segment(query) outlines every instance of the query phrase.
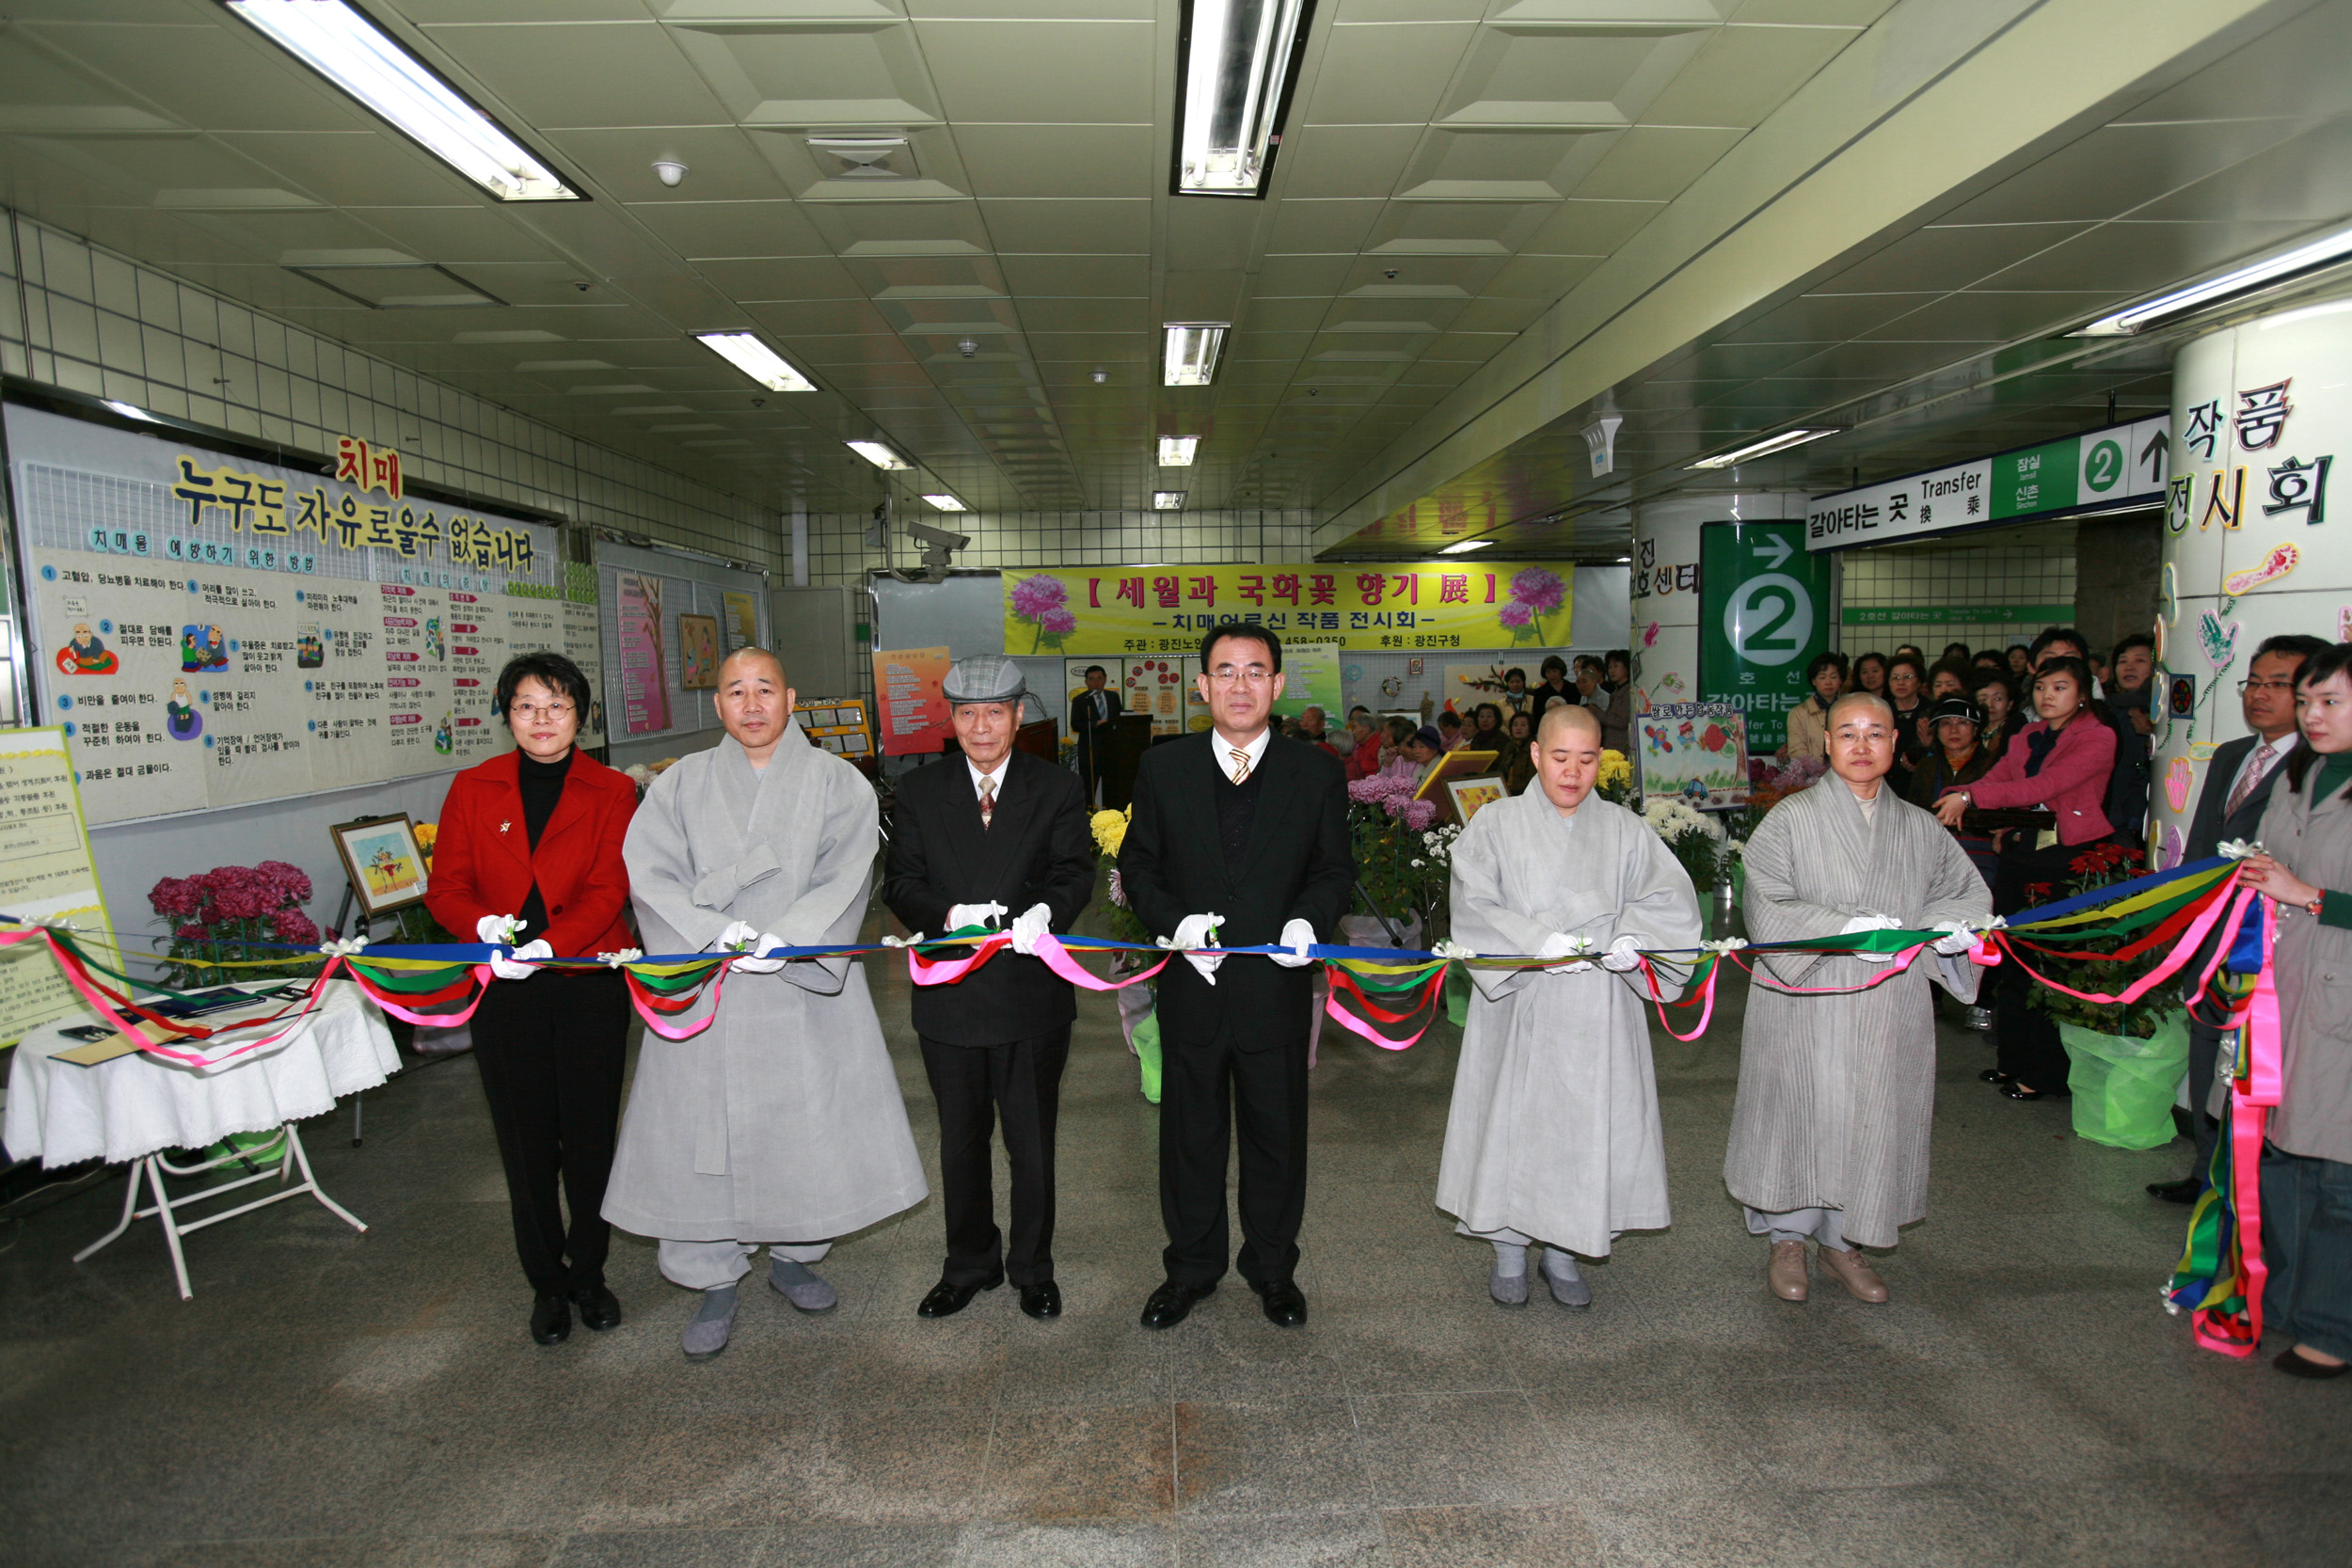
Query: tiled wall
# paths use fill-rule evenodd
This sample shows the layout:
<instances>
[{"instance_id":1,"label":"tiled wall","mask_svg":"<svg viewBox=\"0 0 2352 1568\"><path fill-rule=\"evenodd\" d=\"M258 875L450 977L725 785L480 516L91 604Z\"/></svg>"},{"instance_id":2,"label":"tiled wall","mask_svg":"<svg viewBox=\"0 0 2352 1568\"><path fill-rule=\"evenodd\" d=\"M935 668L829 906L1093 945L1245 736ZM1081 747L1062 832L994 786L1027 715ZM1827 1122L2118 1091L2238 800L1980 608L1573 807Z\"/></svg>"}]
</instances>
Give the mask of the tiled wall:
<instances>
[{"instance_id":1,"label":"tiled wall","mask_svg":"<svg viewBox=\"0 0 2352 1568\"><path fill-rule=\"evenodd\" d=\"M2030 639L2054 621L2070 621L2075 594L2076 556L2073 527L2055 524L2017 543L1955 548L1854 550L1843 555L1842 610L1888 607L1922 609L1963 606L2065 607L2062 614L1997 621L1908 618L1883 625L1840 624L1835 645L1851 655L1871 650L1889 651L1904 641L1920 645L1932 662L1947 642L1958 641L1976 648Z\"/></svg>"},{"instance_id":2,"label":"tiled wall","mask_svg":"<svg viewBox=\"0 0 2352 1568\"><path fill-rule=\"evenodd\" d=\"M1119 563L1190 563L1303 562L1311 559L1312 514L1307 511L1081 512L941 515L916 503L918 510L899 513L889 557L866 544L870 518L832 515L810 518L810 583L859 585L869 568L920 566L920 546L904 534L903 524L911 519L969 536L973 542L953 559L958 568L1008 568Z\"/></svg>"},{"instance_id":3,"label":"tiled wall","mask_svg":"<svg viewBox=\"0 0 2352 1568\"><path fill-rule=\"evenodd\" d=\"M777 513L611 451L265 315L16 214L4 213L8 232L0 247L0 367L34 381L122 402L145 410L331 455L341 434L395 446L415 479L652 537L775 570L787 563Z\"/></svg>"}]
</instances>

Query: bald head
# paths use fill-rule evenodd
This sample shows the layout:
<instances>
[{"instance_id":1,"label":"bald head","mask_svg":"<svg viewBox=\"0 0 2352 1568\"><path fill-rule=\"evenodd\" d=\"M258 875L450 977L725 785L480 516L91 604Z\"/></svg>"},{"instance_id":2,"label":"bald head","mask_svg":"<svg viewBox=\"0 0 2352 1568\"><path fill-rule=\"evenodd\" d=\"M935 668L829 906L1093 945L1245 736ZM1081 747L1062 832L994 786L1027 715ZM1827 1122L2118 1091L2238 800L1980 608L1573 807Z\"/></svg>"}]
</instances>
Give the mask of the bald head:
<instances>
[{"instance_id":1,"label":"bald head","mask_svg":"<svg viewBox=\"0 0 2352 1568\"><path fill-rule=\"evenodd\" d=\"M716 706L723 728L744 750L755 767L764 767L789 724L795 695L789 688L780 657L767 649L747 647L733 652L722 662L717 674Z\"/></svg>"},{"instance_id":2,"label":"bald head","mask_svg":"<svg viewBox=\"0 0 2352 1568\"><path fill-rule=\"evenodd\" d=\"M723 688L727 681L729 667L743 661L762 661L771 668L774 684L781 689L787 685L787 673L780 657L771 651L757 646L745 646L731 653L723 660L718 673L719 685Z\"/></svg>"},{"instance_id":3,"label":"bald head","mask_svg":"<svg viewBox=\"0 0 2352 1568\"><path fill-rule=\"evenodd\" d=\"M1540 748L1549 745L1555 735L1565 726L1583 732L1597 743L1601 734L1597 716L1589 707L1573 704L1555 704L1545 710L1538 726L1536 743Z\"/></svg>"},{"instance_id":4,"label":"bald head","mask_svg":"<svg viewBox=\"0 0 2352 1568\"><path fill-rule=\"evenodd\" d=\"M1833 731L1838 726L1840 711L1859 707L1871 710L1891 727L1895 721L1895 711L1890 702L1880 694L1856 688L1844 693L1832 704L1825 721L1825 728Z\"/></svg>"}]
</instances>

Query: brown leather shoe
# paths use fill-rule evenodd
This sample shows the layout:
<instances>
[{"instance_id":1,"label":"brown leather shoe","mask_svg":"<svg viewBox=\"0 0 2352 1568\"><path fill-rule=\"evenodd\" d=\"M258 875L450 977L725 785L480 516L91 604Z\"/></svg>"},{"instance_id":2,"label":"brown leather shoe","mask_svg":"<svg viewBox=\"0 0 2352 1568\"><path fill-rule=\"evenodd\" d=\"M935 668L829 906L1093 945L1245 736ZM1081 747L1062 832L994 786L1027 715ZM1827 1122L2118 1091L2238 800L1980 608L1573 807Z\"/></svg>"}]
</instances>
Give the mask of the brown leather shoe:
<instances>
[{"instance_id":1,"label":"brown leather shoe","mask_svg":"<svg viewBox=\"0 0 2352 1568\"><path fill-rule=\"evenodd\" d=\"M1819 1248L1822 1261L1856 1299L1872 1303L1885 1303L1889 1298L1887 1288L1858 1249L1834 1249L1824 1245Z\"/></svg>"},{"instance_id":2,"label":"brown leather shoe","mask_svg":"<svg viewBox=\"0 0 2352 1568\"><path fill-rule=\"evenodd\" d=\"M1808 1274L1805 1246L1802 1240L1772 1243L1768 1268L1768 1282L1773 1293L1783 1300L1798 1303L1807 1301L1809 1293Z\"/></svg>"}]
</instances>

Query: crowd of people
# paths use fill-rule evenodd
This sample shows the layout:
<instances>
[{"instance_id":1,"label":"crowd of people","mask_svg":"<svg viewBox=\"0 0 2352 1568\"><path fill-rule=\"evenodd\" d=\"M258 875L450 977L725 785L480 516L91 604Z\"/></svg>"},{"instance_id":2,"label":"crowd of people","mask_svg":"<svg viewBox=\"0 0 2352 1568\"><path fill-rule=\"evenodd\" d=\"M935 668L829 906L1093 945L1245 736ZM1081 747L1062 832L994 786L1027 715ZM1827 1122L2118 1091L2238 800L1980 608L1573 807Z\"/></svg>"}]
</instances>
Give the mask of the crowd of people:
<instances>
[{"instance_id":1,"label":"crowd of people","mask_svg":"<svg viewBox=\"0 0 2352 1568\"><path fill-rule=\"evenodd\" d=\"M604 1273L612 1224L657 1241L660 1272L696 1295L679 1343L697 1361L727 1347L743 1280L765 1246L771 1288L802 1313L832 1311L839 1293L816 1269L837 1240L915 1206L929 1191L862 964L789 950L852 945L867 914L881 846L876 794L851 765L800 739L783 661L746 647L718 671L723 741L660 774L644 796L575 747L589 685L560 655L516 657L496 688L517 749L459 774L445 808L429 904L438 921L494 948L475 1038L539 1343L621 1321ZM1619 1233L1668 1225L1661 1125L1644 1006L1673 974L1640 955L1694 946L1702 926L1692 880L1638 816L1593 794L1632 706L1627 657L1546 663L1450 727L1352 712L1343 738L1315 708L1280 726L1281 641L1260 626L1225 623L1203 637L1199 689L1212 725L1144 754L1118 869L1124 902L1174 956L1157 982L1165 1081L1158 1121L1164 1278L1142 1307L1145 1328L1173 1327L1234 1268L1277 1326L1307 1320L1295 1272L1304 1216L1311 947L1345 913L1352 885L1347 779L1419 772L1454 749L1493 750L1513 794L1474 816L1454 848L1452 941L1550 962L1476 969L1438 1182L1437 1205L1494 1253L1489 1295L1523 1306L1533 1271L1563 1307L1592 1301L1576 1259L1605 1257ZM1982 970L1966 957L1992 916L2028 911L2088 846L2137 846L2148 803L2153 651L2131 638L2094 666L2081 634L2060 626L2004 651L1819 657L1786 751L1822 759L1828 776L1773 806L1745 847L1747 930L1763 943L1891 929L1939 933L1910 964L1867 950L1760 955L1747 1003L1724 1185L1760 1238L1772 1293L1804 1301L1812 1259L1861 1301L1889 1299L1871 1258L1925 1213L1936 1060L1931 986L1974 1005ZM899 779L881 899L912 932L1003 931L1009 944L953 986L917 988L912 1017L938 1112L945 1261L917 1315L945 1318L1009 1279L1030 1317L1061 1313L1053 1263L1055 1127L1075 992L1039 953L1047 933L1072 931L1095 892L1086 785L1013 745L1025 689L1019 666L993 654L958 661L945 684L958 749ZM2233 838L2259 841L2238 876L2274 900L2284 1089L2261 1165L2269 1320L2294 1339L2274 1364L2304 1378L2341 1376L2352 1353L2352 646L2285 635L2261 644L2238 690L2249 736L2217 751L2192 820L2191 859ZM726 979L646 1039L623 1109L628 994L612 970L544 972L530 960L629 949L732 954ZM2014 964L1994 970L1994 1086L2020 1102L2066 1097L2067 1056ZM2199 1168L2151 1194L2187 1202L2202 1189L2226 1086L2227 1000L2189 999ZM991 1177L999 1127L1010 1179L1009 1228L998 1226ZM1240 1248L1228 1236L1227 1160L1237 1137Z\"/></svg>"}]
</instances>

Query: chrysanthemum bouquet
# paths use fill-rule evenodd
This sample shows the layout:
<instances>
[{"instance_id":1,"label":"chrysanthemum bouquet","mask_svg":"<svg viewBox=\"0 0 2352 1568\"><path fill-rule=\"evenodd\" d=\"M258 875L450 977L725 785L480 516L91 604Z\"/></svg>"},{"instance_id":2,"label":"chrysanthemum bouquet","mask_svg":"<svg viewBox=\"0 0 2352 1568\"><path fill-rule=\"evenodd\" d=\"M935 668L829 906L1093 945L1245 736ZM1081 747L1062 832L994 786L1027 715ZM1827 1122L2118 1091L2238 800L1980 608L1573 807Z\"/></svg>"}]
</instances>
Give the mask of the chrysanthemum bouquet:
<instances>
[{"instance_id":1,"label":"chrysanthemum bouquet","mask_svg":"<svg viewBox=\"0 0 2352 1568\"><path fill-rule=\"evenodd\" d=\"M264 861L257 866L222 866L194 878L163 878L150 891L151 908L171 935L163 955L166 986L184 990L246 980L309 974L318 960L314 956L274 952L273 945L314 949L321 941L320 929L299 907L312 895L312 882L300 868L281 861ZM271 960L253 968L227 968L224 960Z\"/></svg>"}]
</instances>

